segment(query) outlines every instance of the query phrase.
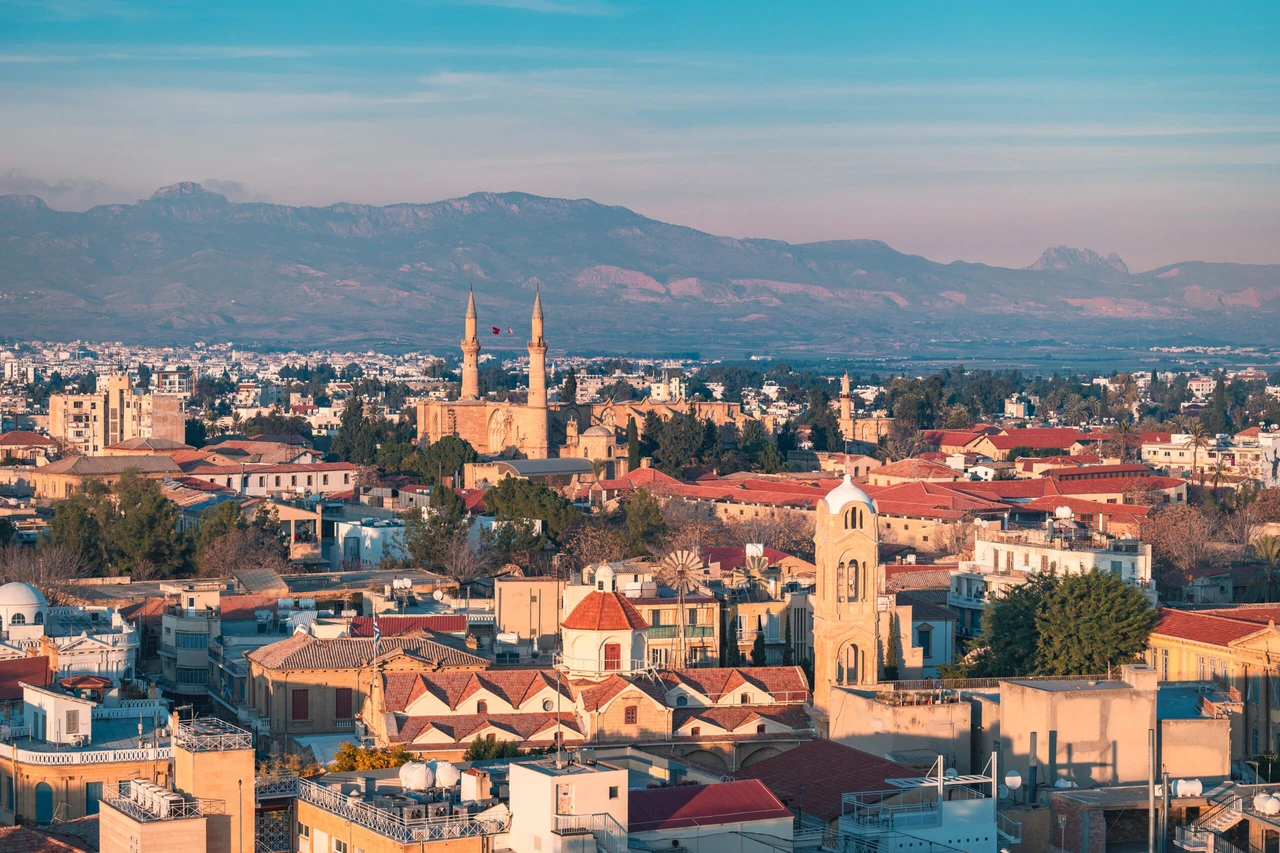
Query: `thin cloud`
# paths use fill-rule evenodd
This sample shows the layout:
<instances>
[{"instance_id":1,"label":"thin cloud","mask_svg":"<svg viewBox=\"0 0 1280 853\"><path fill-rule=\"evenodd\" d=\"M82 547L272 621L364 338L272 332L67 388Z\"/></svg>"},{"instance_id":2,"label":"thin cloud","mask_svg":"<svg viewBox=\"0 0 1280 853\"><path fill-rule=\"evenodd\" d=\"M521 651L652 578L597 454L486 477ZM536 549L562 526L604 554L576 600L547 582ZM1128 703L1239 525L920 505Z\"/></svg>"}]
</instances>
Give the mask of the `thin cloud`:
<instances>
[{"instance_id":1,"label":"thin cloud","mask_svg":"<svg viewBox=\"0 0 1280 853\"><path fill-rule=\"evenodd\" d=\"M441 0L451 5L484 6L546 14L604 17L620 14L622 10L618 7L602 0Z\"/></svg>"}]
</instances>

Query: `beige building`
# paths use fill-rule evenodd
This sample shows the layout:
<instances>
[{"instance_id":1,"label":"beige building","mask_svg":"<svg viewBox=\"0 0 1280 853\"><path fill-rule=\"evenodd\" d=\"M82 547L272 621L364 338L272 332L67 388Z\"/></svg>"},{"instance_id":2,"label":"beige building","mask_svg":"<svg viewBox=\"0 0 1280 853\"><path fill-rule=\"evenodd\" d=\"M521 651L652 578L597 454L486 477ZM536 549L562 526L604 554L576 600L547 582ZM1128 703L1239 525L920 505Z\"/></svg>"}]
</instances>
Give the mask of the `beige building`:
<instances>
[{"instance_id":1,"label":"beige building","mask_svg":"<svg viewBox=\"0 0 1280 853\"><path fill-rule=\"evenodd\" d=\"M113 375L106 380L106 390L93 394L60 394L50 396L50 435L65 446L84 455L101 455L108 446L136 438L158 438L180 443L185 439L185 409L181 396L166 394L136 394L127 375Z\"/></svg>"},{"instance_id":2,"label":"beige building","mask_svg":"<svg viewBox=\"0 0 1280 853\"><path fill-rule=\"evenodd\" d=\"M111 488L127 470L145 479L164 480L183 476L182 469L168 456L70 456L45 466L38 467L30 473L32 486L36 497L51 500L67 498L87 480L96 480Z\"/></svg>"},{"instance_id":3,"label":"beige building","mask_svg":"<svg viewBox=\"0 0 1280 853\"><path fill-rule=\"evenodd\" d=\"M516 656L514 661L500 657L499 662L521 662L534 652L540 655L548 655L555 650L559 633L558 628L561 617L561 592L564 582L554 577L504 577L495 579L494 608L498 645L495 650L499 656Z\"/></svg>"}]
</instances>

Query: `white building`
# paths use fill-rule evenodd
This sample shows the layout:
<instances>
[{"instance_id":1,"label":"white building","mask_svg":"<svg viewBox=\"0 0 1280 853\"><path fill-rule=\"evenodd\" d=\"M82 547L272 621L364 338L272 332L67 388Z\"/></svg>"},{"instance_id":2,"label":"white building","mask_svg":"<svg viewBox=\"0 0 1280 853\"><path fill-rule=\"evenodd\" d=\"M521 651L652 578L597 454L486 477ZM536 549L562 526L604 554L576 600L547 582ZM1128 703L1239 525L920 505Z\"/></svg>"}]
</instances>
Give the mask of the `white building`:
<instances>
[{"instance_id":1,"label":"white building","mask_svg":"<svg viewBox=\"0 0 1280 853\"><path fill-rule=\"evenodd\" d=\"M561 624L561 635L564 665L573 677L603 677L612 673L626 674L646 668L648 659L647 642L649 623L623 593L616 591L614 571L605 565L595 572L597 588L589 592L577 602Z\"/></svg>"},{"instance_id":2,"label":"white building","mask_svg":"<svg viewBox=\"0 0 1280 853\"><path fill-rule=\"evenodd\" d=\"M331 558L335 569L342 565L372 567L380 564L385 560L400 560L408 556L403 544L404 524L400 519L382 519L370 517L354 521L334 522L334 545Z\"/></svg>"},{"instance_id":3,"label":"white building","mask_svg":"<svg viewBox=\"0 0 1280 853\"><path fill-rule=\"evenodd\" d=\"M584 847L583 840L600 842L600 849L623 851L628 850L628 770L604 763L560 762L550 758L544 761L510 764L509 777L511 824L508 847L513 850L547 853L565 853L597 849L595 843Z\"/></svg>"},{"instance_id":4,"label":"white building","mask_svg":"<svg viewBox=\"0 0 1280 853\"><path fill-rule=\"evenodd\" d=\"M25 583L11 582L0 587L0 659L27 657L29 648L39 651L47 641L57 649L57 674L62 677L73 675L92 675L107 678L118 684L121 678L132 678L140 642L139 633L112 608L98 607L51 607L39 589Z\"/></svg>"}]
</instances>

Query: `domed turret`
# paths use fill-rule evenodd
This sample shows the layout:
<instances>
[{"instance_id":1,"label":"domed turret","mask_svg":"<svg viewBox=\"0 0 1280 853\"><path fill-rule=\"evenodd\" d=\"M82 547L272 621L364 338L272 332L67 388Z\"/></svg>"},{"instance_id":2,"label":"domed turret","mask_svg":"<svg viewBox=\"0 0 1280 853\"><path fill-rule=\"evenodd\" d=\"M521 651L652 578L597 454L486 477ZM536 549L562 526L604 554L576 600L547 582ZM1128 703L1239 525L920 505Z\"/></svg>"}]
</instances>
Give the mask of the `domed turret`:
<instances>
[{"instance_id":1,"label":"domed turret","mask_svg":"<svg viewBox=\"0 0 1280 853\"><path fill-rule=\"evenodd\" d=\"M833 515L840 515L847 506L852 503L858 503L866 505L873 513L877 511L874 500L860 488L852 482L850 475L845 474L842 483L826 495L824 499L829 513Z\"/></svg>"}]
</instances>

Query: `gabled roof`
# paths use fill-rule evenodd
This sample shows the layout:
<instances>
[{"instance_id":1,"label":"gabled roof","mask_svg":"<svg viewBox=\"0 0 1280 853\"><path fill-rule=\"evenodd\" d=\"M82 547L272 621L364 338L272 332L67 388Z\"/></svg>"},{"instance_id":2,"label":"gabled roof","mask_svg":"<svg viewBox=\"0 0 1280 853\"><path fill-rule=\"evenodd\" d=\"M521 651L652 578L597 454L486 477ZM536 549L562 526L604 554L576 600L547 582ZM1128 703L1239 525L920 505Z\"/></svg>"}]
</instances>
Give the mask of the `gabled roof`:
<instances>
[{"instance_id":1,"label":"gabled roof","mask_svg":"<svg viewBox=\"0 0 1280 853\"><path fill-rule=\"evenodd\" d=\"M810 719L802 707L793 705L751 706L732 706L708 707L698 708L690 707L674 709L672 716L672 730L677 730L691 720L705 721L727 731L733 731L746 723L761 720L769 720L792 729L807 729L811 727Z\"/></svg>"},{"instance_id":2,"label":"gabled roof","mask_svg":"<svg viewBox=\"0 0 1280 853\"><path fill-rule=\"evenodd\" d=\"M537 713L465 715L413 716L398 718L398 730L388 738L392 743L411 744L426 731L433 730L441 732L455 744L472 740L488 728L493 728L509 733L520 740L528 740L542 732L545 740L550 740L558 722L561 731L566 740L584 737L574 713L560 713L558 720L555 713L536 712Z\"/></svg>"},{"instance_id":3,"label":"gabled roof","mask_svg":"<svg viewBox=\"0 0 1280 853\"><path fill-rule=\"evenodd\" d=\"M628 791L629 833L776 820L792 820L792 814L765 785L755 779L704 785Z\"/></svg>"},{"instance_id":4,"label":"gabled roof","mask_svg":"<svg viewBox=\"0 0 1280 853\"><path fill-rule=\"evenodd\" d=\"M746 669L723 667L671 670L660 672L659 678L668 691L681 685L715 702L745 687L753 687L769 695L775 703L792 704L802 703L808 699L808 681L799 667L789 666L765 666Z\"/></svg>"},{"instance_id":5,"label":"gabled roof","mask_svg":"<svg viewBox=\"0 0 1280 853\"><path fill-rule=\"evenodd\" d=\"M789 806L803 808L803 812L828 821L838 818L842 813L842 798L845 793L888 789L887 779L919 776L919 772L913 768L828 740L814 740L730 774L736 779L754 779L762 781L772 792Z\"/></svg>"},{"instance_id":6,"label":"gabled roof","mask_svg":"<svg viewBox=\"0 0 1280 853\"><path fill-rule=\"evenodd\" d=\"M88 853L97 849L88 845L83 839L67 836L56 836L46 831L38 830L23 826L0 827L0 849L8 853Z\"/></svg>"},{"instance_id":7,"label":"gabled roof","mask_svg":"<svg viewBox=\"0 0 1280 853\"><path fill-rule=\"evenodd\" d=\"M578 691L578 697L585 711L595 711L601 709L616 697L629 689L635 689L659 705L665 707L666 697L664 691L649 679L644 677L629 680L615 673L601 681L595 682L578 682L573 685Z\"/></svg>"},{"instance_id":8,"label":"gabled roof","mask_svg":"<svg viewBox=\"0 0 1280 853\"><path fill-rule=\"evenodd\" d=\"M164 453L182 451L190 451L196 449L191 446L174 440L157 437L135 437L107 446L107 450L136 450L155 451Z\"/></svg>"},{"instance_id":9,"label":"gabled roof","mask_svg":"<svg viewBox=\"0 0 1280 853\"><path fill-rule=\"evenodd\" d=\"M649 624L639 612L622 593L596 590L587 595L561 623L562 628L574 630L603 631L623 631L648 628Z\"/></svg>"},{"instance_id":10,"label":"gabled roof","mask_svg":"<svg viewBox=\"0 0 1280 853\"><path fill-rule=\"evenodd\" d=\"M947 465L919 458L909 458L876 468L870 474L874 477L883 477L906 478L920 480L940 479L957 480L963 477L962 473Z\"/></svg>"},{"instance_id":11,"label":"gabled roof","mask_svg":"<svg viewBox=\"0 0 1280 853\"><path fill-rule=\"evenodd\" d=\"M451 709L457 709L460 703L482 691L502 699L515 708L519 708L527 701L548 688L555 692L557 685L556 678L548 670L530 669L513 669L476 672L451 672L447 671L416 673L392 672L383 675L384 699L383 712L404 713L418 697L429 692ZM562 678L559 688L568 705L572 704L573 698L569 687Z\"/></svg>"},{"instance_id":12,"label":"gabled roof","mask_svg":"<svg viewBox=\"0 0 1280 853\"><path fill-rule=\"evenodd\" d=\"M1271 605L1256 607L1249 606L1203 610L1179 610L1164 608L1159 611L1157 623L1152 634L1226 648L1238 641L1258 633L1280 619L1280 606Z\"/></svg>"},{"instance_id":13,"label":"gabled roof","mask_svg":"<svg viewBox=\"0 0 1280 853\"><path fill-rule=\"evenodd\" d=\"M916 481L892 486L868 486L864 489L876 502L877 509L881 515L894 515L951 520L959 519L970 513L981 514L993 514L1006 512L1009 508L1000 503L974 494L966 488L967 483L935 483Z\"/></svg>"}]
</instances>

